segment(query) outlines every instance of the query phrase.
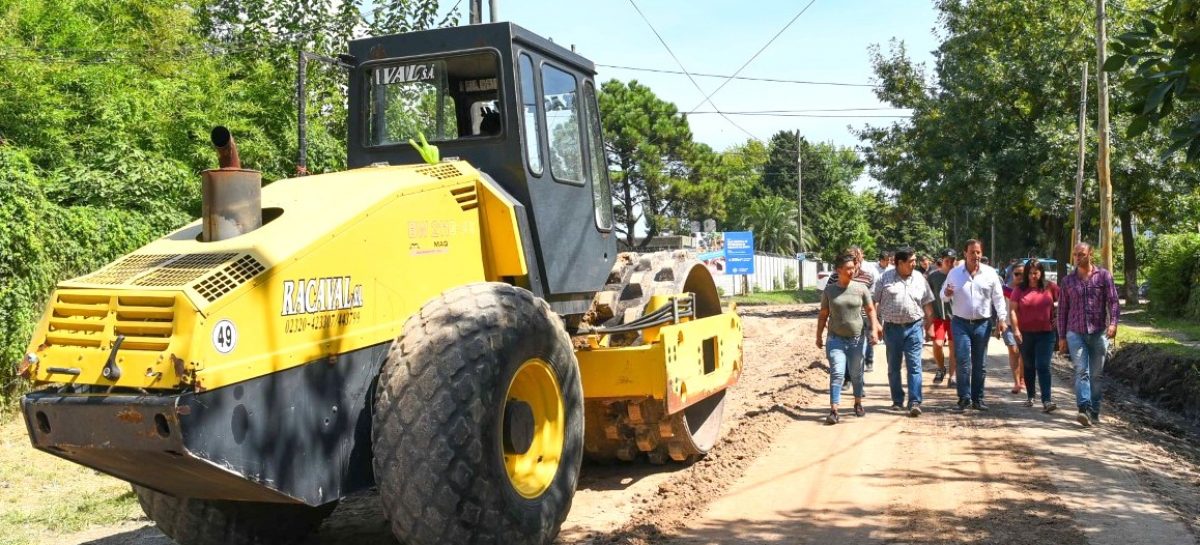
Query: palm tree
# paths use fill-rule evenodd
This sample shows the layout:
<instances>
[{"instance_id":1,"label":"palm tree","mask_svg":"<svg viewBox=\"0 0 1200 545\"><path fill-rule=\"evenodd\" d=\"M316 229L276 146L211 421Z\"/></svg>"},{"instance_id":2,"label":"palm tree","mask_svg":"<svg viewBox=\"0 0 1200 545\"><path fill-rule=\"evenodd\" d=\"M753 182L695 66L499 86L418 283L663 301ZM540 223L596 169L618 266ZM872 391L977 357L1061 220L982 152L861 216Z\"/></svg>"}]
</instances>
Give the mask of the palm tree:
<instances>
[{"instance_id":1,"label":"palm tree","mask_svg":"<svg viewBox=\"0 0 1200 545\"><path fill-rule=\"evenodd\" d=\"M751 200L744 219L746 228L754 233L757 248L766 252L788 255L794 255L799 250L797 218L797 207L791 201L775 195L769 195Z\"/></svg>"}]
</instances>

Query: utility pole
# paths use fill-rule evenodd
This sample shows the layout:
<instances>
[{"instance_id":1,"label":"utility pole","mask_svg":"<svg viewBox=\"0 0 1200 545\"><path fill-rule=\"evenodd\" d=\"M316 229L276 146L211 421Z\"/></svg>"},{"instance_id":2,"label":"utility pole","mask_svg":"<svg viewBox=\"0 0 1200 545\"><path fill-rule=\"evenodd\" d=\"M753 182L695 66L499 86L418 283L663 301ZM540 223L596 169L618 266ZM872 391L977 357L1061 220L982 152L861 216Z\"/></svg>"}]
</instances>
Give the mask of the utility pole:
<instances>
[{"instance_id":1,"label":"utility pole","mask_svg":"<svg viewBox=\"0 0 1200 545\"><path fill-rule=\"evenodd\" d=\"M473 25L482 23L482 0L469 0L469 24Z\"/></svg>"},{"instance_id":2,"label":"utility pole","mask_svg":"<svg viewBox=\"0 0 1200 545\"><path fill-rule=\"evenodd\" d=\"M802 255L806 250L804 240L803 215L802 204L803 200L802 185L802 153L803 149L800 130L797 130L797 183L798 187L797 200L797 219L799 235L798 244ZM804 265L805 261L801 260L798 265L798 287L803 290L804 282Z\"/></svg>"},{"instance_id":3,"label":"utility pole","mask_svg":"<svg viewBox=\"0 0 1200 545\"><path fill-rule=\"evenodd\" d=\"M473 25L483 23L483 18L482 14L483 8L483 0L469 0L469 23ZM498 0L489 0L489 22L496 22L498 19Z\"/></svg>"},{"instance_id":4,"label":"utility pole","mask_svg":"<svg viewBox=\"0 0 1200 545\"><path fill-rule=\"evenodd\" d=\"M797 174L798 194L797 198L798 216L798 223L799 237L798 241L801 253L805 251L803 221L802 200L802 144L799 130L797 130L798 151L797 160Z\"/></svg>"},{"instance_id":5,"label":"utility pole","mask_svg":"<svg viewBox=\"0 0 1200 545\"><path fill-rule=\"evenodd\" d=\"M1100 226L1101 230L1099 242L1102 250L1102 266L1111 271L1113 266L1112 245L1112 214L1113 210L1109 158L1110 160L1107 75L1103 68L1106 56L1105 0L1096 0L1096 13L1098 64L1097 76L1098 94L1098 125L1099 151L1097 161L1100 190Z\"/></svg>"},{"instance_id":6,"label":"utility pole","mask_svg":"<svg viewBox=\"0 0 1200 545\"><path fill-rule=\"evenodd\" d=\"M1081 196L1083 188L1085 155L1086 126L1087 82L1088 63L1084 62L1082 68L1079 120L1078 128L1079 138L1079 152L1077 176L1075 185L1074 222L1071 243L1072 248L1080 242L1081 232L1081 219L1082 211Z\"/></svg>"}]
</instances>

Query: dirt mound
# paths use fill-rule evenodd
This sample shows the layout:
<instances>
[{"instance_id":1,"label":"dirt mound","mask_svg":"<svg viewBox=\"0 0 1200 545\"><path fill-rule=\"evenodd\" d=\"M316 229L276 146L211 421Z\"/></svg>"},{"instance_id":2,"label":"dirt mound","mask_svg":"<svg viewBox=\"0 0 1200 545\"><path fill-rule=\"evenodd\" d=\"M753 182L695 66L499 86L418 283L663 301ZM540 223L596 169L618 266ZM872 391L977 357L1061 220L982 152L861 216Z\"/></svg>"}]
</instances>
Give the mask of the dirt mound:
<instances>
[{"instance_id":1,"label":"dirt mound","mask_svg":"<svg viewBox=\"0 0 1200 545\"><path fill-rule=\"evenodd\" d=\"M1200 358L1192 358L1171 353L1151 344L1132 343L1122 346L1105 365L1105 373L1125 383L1140 397L1181 414L1195 422L1200 422Z\"/></svg>"}]
</instances>

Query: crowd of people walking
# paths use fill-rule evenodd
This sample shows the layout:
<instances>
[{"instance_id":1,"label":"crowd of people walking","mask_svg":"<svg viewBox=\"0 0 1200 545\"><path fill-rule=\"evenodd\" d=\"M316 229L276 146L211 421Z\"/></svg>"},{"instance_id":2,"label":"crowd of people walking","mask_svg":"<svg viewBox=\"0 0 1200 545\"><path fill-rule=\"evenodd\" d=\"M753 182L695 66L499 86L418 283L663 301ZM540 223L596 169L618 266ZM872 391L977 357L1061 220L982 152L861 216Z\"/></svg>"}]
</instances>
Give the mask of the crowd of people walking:
<instances>
[{"instance_id":1,"label":"crowd of people walking","mask_svg":"<svg viewBox=\"0 0 1200 545\"><path fill-rule=\"evenodd\" d=\"M969 239L959 252L947 248L933 261L908 247L881 253L877 262L865 262L861 247L848 247L835 261L837 280L828 282L821 295L816 345L826 351L830 369L828 425L840 422L839 406L843 391L852 387L855 417L864 417L865 374L871 373L874 345L884 343L891 411L919 418L923 411L923 346L930 341L936 370L931 384L953 388L957 397L956 411L988 411L985 396L988 343L995 336L1007 347L1014 394L1026 393L1025 407L1034 407L1038 401L1045 413L1057 410L1052 394L1051 362L1055 349L1068 356L1074 368L1077 421L1085 427L1100 423L1103 367L1110 343L1116 334L1120 308L1112 273L1093 264L1093 246L1080 242L1072 250L1073 271L1058 284L1049 280L1045 264L1036 258L1014 262L1004 276L986 262L982 241Z\"/></svg>"}]
</instances>

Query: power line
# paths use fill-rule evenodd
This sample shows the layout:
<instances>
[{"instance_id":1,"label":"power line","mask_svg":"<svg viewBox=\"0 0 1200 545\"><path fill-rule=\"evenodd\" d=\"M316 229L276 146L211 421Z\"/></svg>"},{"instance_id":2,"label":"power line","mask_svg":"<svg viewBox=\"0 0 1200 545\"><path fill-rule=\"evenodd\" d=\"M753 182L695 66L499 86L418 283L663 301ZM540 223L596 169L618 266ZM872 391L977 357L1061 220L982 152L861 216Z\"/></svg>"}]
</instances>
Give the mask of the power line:
<instances>
[{"instance_id":1,"label":"power line","mask_svg":"<svg viewBox=\"0 0 1200 545\"><path fill-rule=\"evenodd\" d=\"M865 114L861 115L833 114L816 114L800 113L781 111L768 111L726 112L698 111L688 112L687 115L719 114L724 115L758 116L771 117L796 117L819 118L911 118L911 114L883 115L869 115Z\"/></svg>"},{"instance_id":2,"label":"power line","mask_svg":"<svg viewBox=\"0 0 1200 545\"><path fill-rule=\"evenodd\" d=\"M801 16L811 7L816 0L810 0L796 15L761 48L732 75L737 76L767 48ZM727 85L732 78L726 80L716 89L704 97L706 98L692 108L693 111L697 109Z\"/></svg>"},{"instance_id":3,"label":"power line","mask_svg":"<svg viewBox=\"0 0 1200 545\"><path fill-rule=\"evenodd\" d=\"M864 83L834 82L830 81L801 80L774 78L754 77L698 73L694 73L690 75L699 77L722 78L729 80L736 80L809 85L818 85L871 88L878 88L882 85ZM595 66L623 70L679 75L685 74L674 70L603 64L597 64Z\"/></svg>"},{"instance_id":4,"label":"power line","mask_svg":"<svg viewBox=\"0 0 1200 545\"><path fill-rule=\"evenodd\" d=\"M651 30L659 41L667 51L698 91L703 95L704 91L695 80L687 71L683 64L637 5L634 0L628 0L635 10ZM721 114L724 119L753 139L758 140L756 136L745 129L728 117ZM721 110L711 100L707 95L697 106L691 109L694 110L706 102L719 114Z\"/></svg>"},{"instance_id":5,"label":"power line","mask_svg":"<svg viewBox=\"0 0 1200 545\"><path fill-rule=\"evenodd\" d=\"M753 113L757 114L774 113L796 113L819 112L840 112L863 111L909 110L911 108L895 107L853 107L831 108L814 108L798 109L776 110L758 110L735 112L738 113ZM702 111L695 111L691 112L683 112L688 114L695 113L710 113ZM724 111L724 113L734 113L729 111Z\"/></svg>"}]
</instances>

